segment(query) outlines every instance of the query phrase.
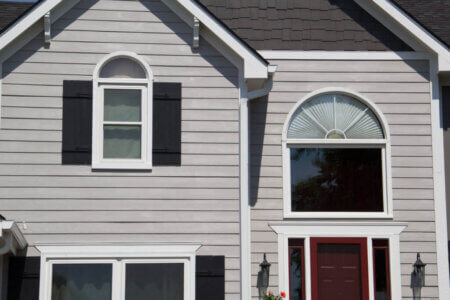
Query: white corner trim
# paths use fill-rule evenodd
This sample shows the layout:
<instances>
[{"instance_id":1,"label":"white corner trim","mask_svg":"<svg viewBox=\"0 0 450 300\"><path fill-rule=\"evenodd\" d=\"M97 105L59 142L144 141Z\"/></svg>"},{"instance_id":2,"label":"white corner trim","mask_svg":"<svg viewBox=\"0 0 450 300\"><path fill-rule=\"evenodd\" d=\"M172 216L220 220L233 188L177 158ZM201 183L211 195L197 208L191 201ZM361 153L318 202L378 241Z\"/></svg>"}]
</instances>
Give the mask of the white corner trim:
<instances>
[{"instance_id":1,"label":"white corner trim","mask_svg":"<svg viewBox=\"0 0 450 300\"><path fill-rule=\"evenodd\" d=\"M198 49L199 48L200 38L200 21L197 19L199 18L194 17L193 30L193 42L192 46L194 49Z\"/></svg>"},{"instance_id":2,"label":"white corner trim","mask_svg":"<svg viewBox=\"0 0 450 300\"><path fill-rule=\"evenodd\" d=\"M10 43L14 40L21 34L40 19L45 16L45 14L52 10L56 6L64 0L47 0L43 1L39 4L24 18L4 32L0 37L0 52Z\"/></svg>"},{"instance_id":3,"label":"white corner trim","mask_svg":"<svg viewBox=\"0 0 450 300\"><path fill-rule=\"evenodd\" d=\"M432 57L429 53L423 52L402 52L380 51L310 51L276 50L262 50L257 52L266 59L271 60L390 60L394 61L399 60L428 60Z\"/></svg>"},{"instance_id":4,"label":"white corner trim","mask_svg":"<svg viewBox=\"0 0 450 300\"><path fill-rule=\"evenodd\" d=\"M289 299L289 273L288 240L291 238L300 238L304 239L305 271L305 282L306 300L311 300L311 278L310 239L314 237L362 237L367 239L368 251L372 238L382 238L389 239L390 272L391 284L391 293L392 299L401 299L401 288L400 242L399 235L406 227L408 223L390 222L361 222L357 221L353 222L345 221L340 222L304 221L288 221L286 222L277 222L269 223L269 225L278 236L278 258L279 290L287 293L286 299ZM373 269L373 265L368 258L369 284L369 300L374 300L374 292L373 280L370 280Z\"/></svg>"},{"instance_id":5,"label":"white corner trim","mask_svg":"<svg viewBox=\"0 0 450 300\"><path fill-rule=\"evenodd\" d=\"M438 73L438 64L435 58L430 63L431 118L432 124L432 135L433 167L434 197L436 237L437 262L438 272L439 299L450 299L450 282L449 273L447 223L446 196L445 176L444 162L445 158L443 134L442 121L442 95L440 95L440 89Z\"/></svg>"},{"instance_id":6,"label":"white corner trim","mask_svg":"<svg viewBox=\"0 0 450 300\"><path fill-rule=\"evenodd\" d=\"M51 38L51 14L49 10L44 16L44 41L46 44L50 44Z\"/></svg>"},{"instance_id":7,"label":"white corner trim","mask_svg":"<svg viewBox=\"0 0 450 300\"><path fill-rule=\"evenodd\" d=\"M409 16L402 10L396 6L391 1L383 0L356 0L357 3L376 18L379 18L376 13L382 12L390 17L395 23L401 27L402 31L406 32L418 41L426 48L437 54L439 58L439 71L450 71L450 56L449 49L441 42Z\"/></svg>"}]
</instances>

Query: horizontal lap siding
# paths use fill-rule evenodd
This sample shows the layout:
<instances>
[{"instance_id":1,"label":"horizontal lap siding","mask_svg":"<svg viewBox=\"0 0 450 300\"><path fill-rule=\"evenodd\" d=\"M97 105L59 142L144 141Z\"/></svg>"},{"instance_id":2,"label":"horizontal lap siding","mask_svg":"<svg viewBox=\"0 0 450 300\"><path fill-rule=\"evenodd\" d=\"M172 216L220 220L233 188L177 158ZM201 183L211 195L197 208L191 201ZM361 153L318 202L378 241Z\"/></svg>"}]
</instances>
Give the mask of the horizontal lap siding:
<instances>
[{"instance_id":1,"label":"horizontal lap siding","mask_svg":"<svg viewBox=\"0 0 450 300\"><path fill-rule=\"evenodd\" d=\"M408 226L401 236L401 266L403 295L405 299L411 299L410 278L411 266L415 259L415 253L420 251L427 264L427 287L423 289L422 295L424 299L435 299L438 293L437 284L436 244L434 216L430 102L429 68L427 61L270 61L278 67L273 88L266 104L262 98L251 103L251 179L252 201L257 201L251 211L252 223L252 291L253 299L257 299L256 279L263 253L268 253L268 259L272 264L270 286L275 291L278 283L278 251L276 234L268 227L268 222L283 220L281 136L283 125L289 112L297 102L309 93L318 89L328 87L348 88L362 94L376 104L388 121L391 134L392 154L392 183L394 203L394 220L408 222Z\"/></svg>"},{"instance_id":2,"label":"horizontal lap siding","mask_svg":"<svg viewBox=\"0 0 450 300\"><path fill-rule=\"evenodd\" d=\"M237 299L239 295L239 154L237 69L203 39L199 50L193 51L191 47L192 29L160 2L108 1L82 1L52 25L52 43L45 49L41 34L3 64L2 127L0 131L0 209L6 218L26 222L27 228L24 232L29 243L50 242L135 241L199 242L203 245L198 255L226 255L226 299ZM155 75L155 82L182 82L182 166L154 167L151 173L119 172L92 172L90 166L61 166L62 116L62 80L91 80L95 66L101 58L110 53L119 50L134 51L146 59ZM29 255L38 255L34 249L30 249Z\"/></svg>"}]
</instances>

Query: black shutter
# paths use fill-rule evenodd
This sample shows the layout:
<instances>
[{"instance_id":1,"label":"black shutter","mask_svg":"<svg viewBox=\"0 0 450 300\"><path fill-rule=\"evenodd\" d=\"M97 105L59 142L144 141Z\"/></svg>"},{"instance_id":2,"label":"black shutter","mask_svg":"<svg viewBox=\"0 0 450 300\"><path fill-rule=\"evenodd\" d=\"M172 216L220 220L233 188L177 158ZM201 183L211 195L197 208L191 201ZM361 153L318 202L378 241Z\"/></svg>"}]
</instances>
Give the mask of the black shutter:
<instances>
[{"instance_id":1,"label":"black shutter","mask_svg":"<svg viewBox=\"0 0 450 300\"><path fill-rule=\"evenodd\" d=\"M225 279L224 275L225 267L225 256L196 256L196 300L208 300L212 299L217 300L225 300Z\"/></svg>"},{"instance_id":2,"label":"black shutter","mask_svg":"<svg viewBox=\"0 0 450 300\"><path fill-rule=\"evenodd\" d=\"M181 83L154 83L153 86L153 165L181 165Z\"/></svg>"},{"instance_id":3,"label":"black shutter","mask_svg":"<svg viewBox=\"0 0 450 300\"><path fill-rule=\"evenodd\" d=\"M62 146L62 164L80 165L85 164L91 164L92 138L92 81L69 81L65 80L63 83L63 123Z\"/></svg>"},{"instance_id":4,"label":"black shutter","mask_svg":"<svg viewBox=\"0 0 450 300\"><path fill-rule=\"evenodd\" d=\"M15 257L11 256L9 259L8 286L7 295L7 300L39 300L39 287L40 265L40 257Z\"/></svg>"}]
</instances>

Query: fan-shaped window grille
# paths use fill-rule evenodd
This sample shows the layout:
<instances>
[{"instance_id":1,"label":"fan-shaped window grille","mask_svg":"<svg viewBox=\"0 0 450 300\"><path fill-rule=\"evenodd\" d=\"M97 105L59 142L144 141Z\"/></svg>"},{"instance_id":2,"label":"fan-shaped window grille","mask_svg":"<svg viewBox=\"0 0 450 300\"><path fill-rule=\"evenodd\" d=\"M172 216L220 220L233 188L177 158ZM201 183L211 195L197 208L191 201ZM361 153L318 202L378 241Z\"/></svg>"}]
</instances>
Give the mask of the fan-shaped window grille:
<instances>
[{"instance_id":1,"label":"fan-shaped window grille","mask_svg":"<svg viewBox=\"0 0 450 300\"><path fill-rule=\"evenodd\" d=\"M312 98L300 106L295 112L291 119L287 133L287 138L298 139L384 139L383 130L378 119L368 106L356 99L343 94L324 94Z\"/></svg>"}]
</instances>

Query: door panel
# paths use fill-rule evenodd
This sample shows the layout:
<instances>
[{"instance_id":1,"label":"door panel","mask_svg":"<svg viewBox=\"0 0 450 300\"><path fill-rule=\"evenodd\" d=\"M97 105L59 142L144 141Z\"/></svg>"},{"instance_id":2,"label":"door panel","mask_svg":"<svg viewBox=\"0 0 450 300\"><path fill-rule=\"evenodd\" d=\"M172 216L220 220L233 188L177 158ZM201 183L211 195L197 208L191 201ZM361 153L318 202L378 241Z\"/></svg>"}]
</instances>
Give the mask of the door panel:
<instances>
[{"instance_id":1,"label":"door panel","mask_svg":"<svg viewBox=\"0 0 450 300\"><path fill-rule=\"evenodd\" d=\"M312 280L312 292L313 300L368 300L367 277L367 250L366 239L318 239L311 239L311 258Z\"/></svg>"}]
</instances>

